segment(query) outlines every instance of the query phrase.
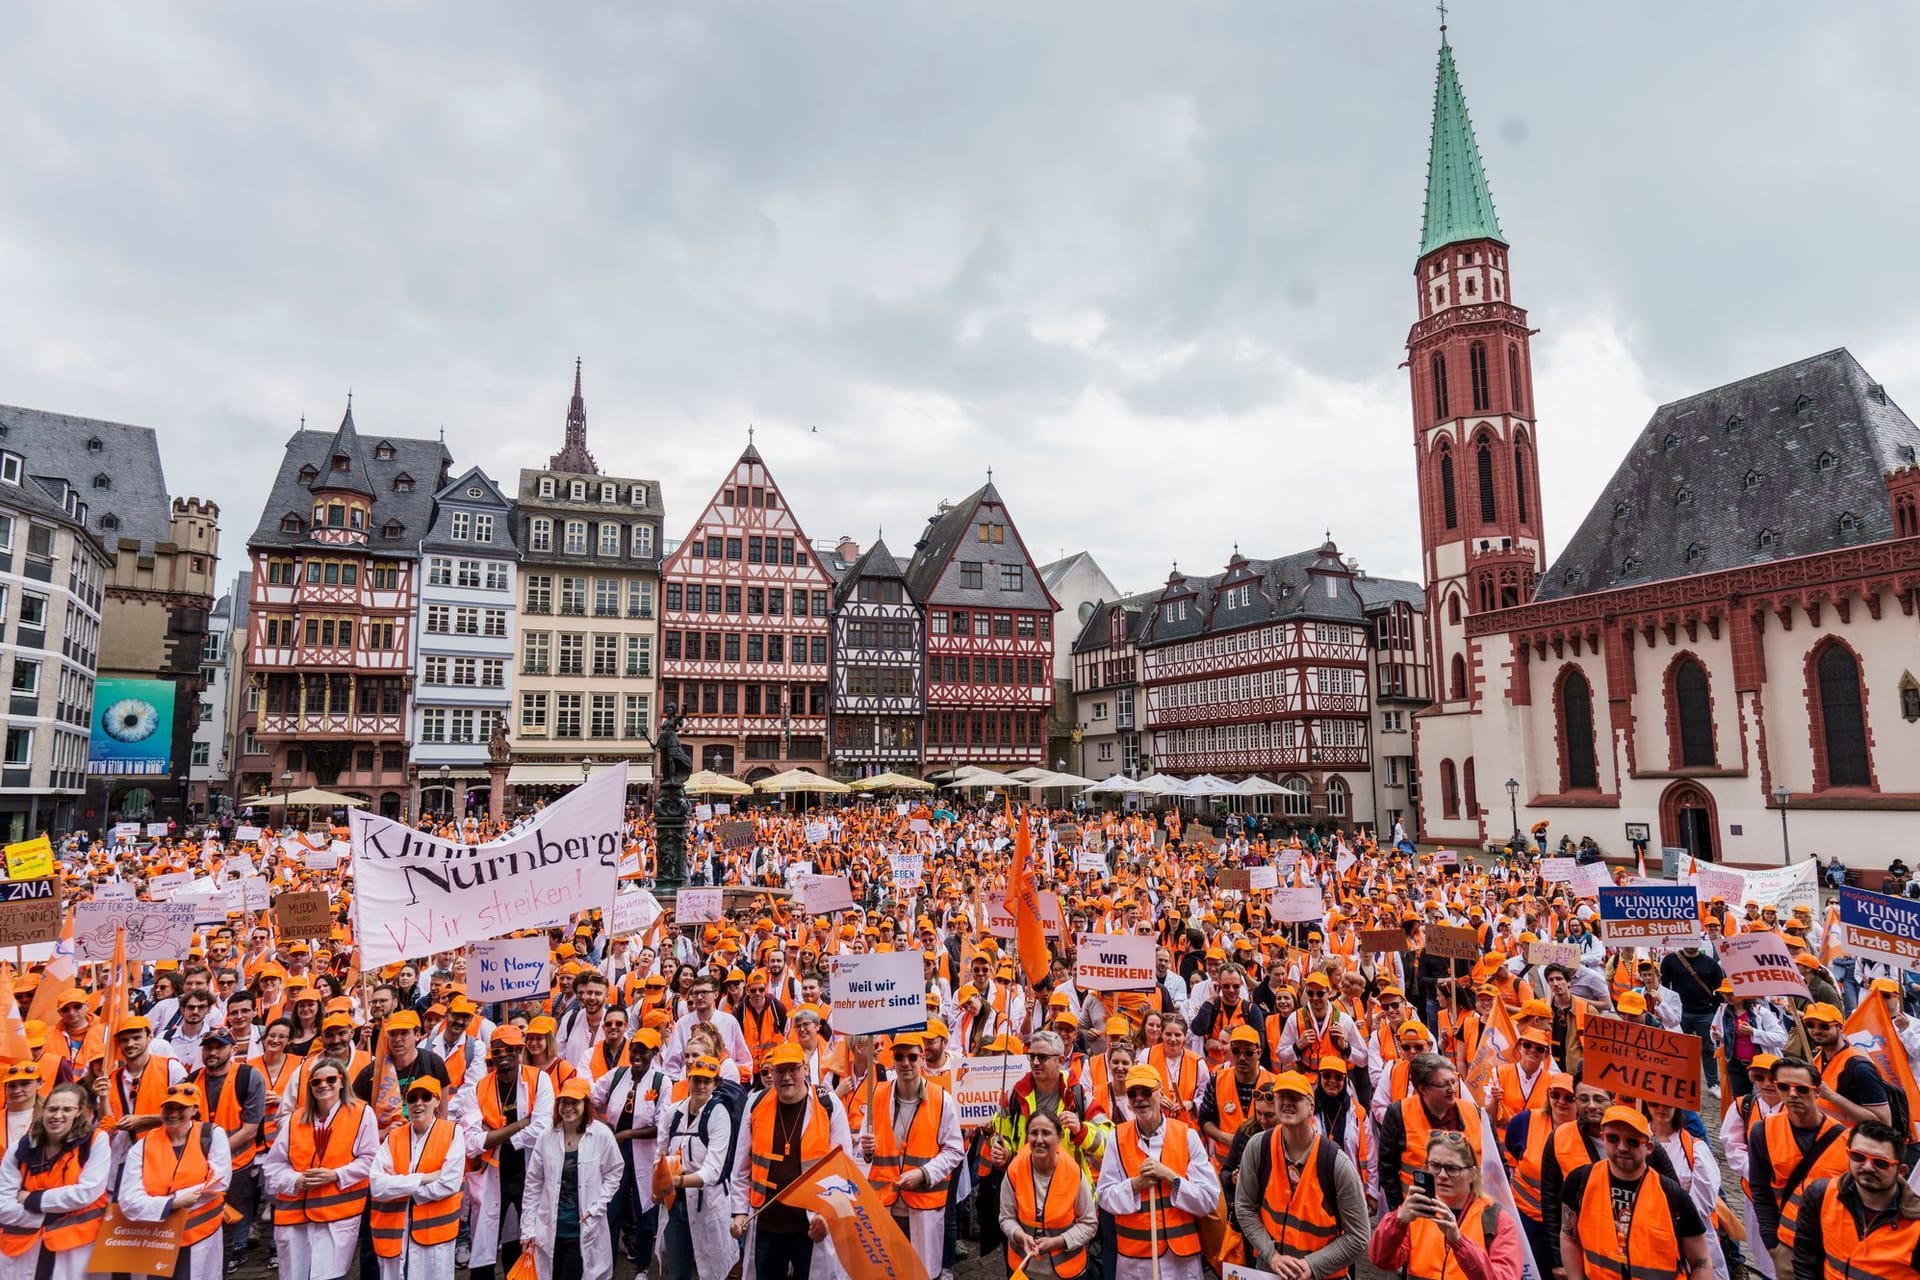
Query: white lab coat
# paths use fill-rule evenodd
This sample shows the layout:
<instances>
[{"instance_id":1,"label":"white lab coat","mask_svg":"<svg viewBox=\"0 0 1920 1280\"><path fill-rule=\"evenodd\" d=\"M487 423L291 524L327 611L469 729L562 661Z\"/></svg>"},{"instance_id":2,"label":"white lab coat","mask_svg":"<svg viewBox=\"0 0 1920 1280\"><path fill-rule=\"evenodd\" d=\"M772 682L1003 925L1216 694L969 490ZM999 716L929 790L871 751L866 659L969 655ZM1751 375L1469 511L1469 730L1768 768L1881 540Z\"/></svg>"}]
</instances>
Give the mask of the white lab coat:
<instances>
[{"instance_id":1,"label":"white lab coat","mask_svg":"<svg viewBox=\"0 0 1920 1280\"><path fill-rule=\"evenodd\" d=\"M342 1221L274 1226L280 1269L284 1275L329 1280L346 1276L356 1262L360 1216L355 1216ZM298 1192L297 1182L300 1172L290 1165L289 1147L297 1110L284 1114L281 1127L262 1163L264 1190L269 1197L292 1196ZM362 1104L351 1159L339 1172L339 1181L345 1185L369 1178L378 1146L378 1125L372 1107Z\"/></svg>"},{"instance_id":2,"label":"white lab coat","mask_svg":"<svg viewBox=\"0 0 1920 1280\"><path fill-rule=\"evenodd\" d=\"M1199 1129L1186 1125L1188 1157L1185 1175L1160 1203L1189 1212L1199 1219L1213 1213L1221 1197L1221 1185ZM1108 1142L1096 1187L1097 1207L1113 1214L1139 1213L1145 1207L1121 1161L1118 1133ZM1159 1259L1119 1256L1114 1280L1201 1280L1204 1259L1198 1254L1186 1258L1163 1249ZM1147 1155L1159 1160L1170 1124L1164 1121L1152 1134L1141 1137L1141 1145Z\"/></svg>"},{"instance_id":3,"label":"white lab coat","mask_svg":"<svg viewBox=\"0 0 1920 1280\"><path fill-rule=\"evenodd\" d=\"M150 1130L132 1145L119 1181L118 1206L130 1221L159 1222L165 1220L170 1193L148 1194L144 1183L145 1144L150 1141L164 1143L169 1141L162 1127ZM174 1273L176 1280L219 1280L223 1276L224 1242L224 1224L186 1251ZM214 1199L224 1201L231 1179L230 1152L225 1132L215 1125L207 1126L212 1136L206 1157L210 1176L207 1184ZM298 1271L293 1273L318 1276L345 1276L345 1267L335 1272ZM283 1250L282 1265L287 1265ZM199 1140L191 1135L189 1141Z\"/></svg>"},{"instance_id":4,"label":"white lab coat","mask_svg":"<svg viewBox=\"0 0 1920 1280\"><path fill-rule=\"evenodd\" d=\"M733 1217L753 1214L750 1195L752 1155L752 1116L764 1101L770 1112L777 1104L774 1093L769 1090L754 1095L750 1100L743 1121L744 1129L737 1144L733 1173L729 1184ZM846 1110L838 1097L828 1093L824 1101L829 1120L829 1148L853 1150ZM845 1273L836 1255L830 1235L814 1244L810 1275L813 1280L836 1280ZM743 1280L754 1280L757 1221L749 1227L744 1243ZM795 1141L804 1141L804 1135L814 1121L810 1109Z\"/></svg>"},{"instance_id":5,"label":"white lab coat","mask_svg":"<svg viewBox=\"0 0 1920 1280\"><path fill-rule=\"evenodd\" d=\"M578 1144L578 1197L583 1280L610 1280L615 1262L609 1210L621 1183L623 1168L612 1130L601 1121L589 1119ZM529 1155L521 1219L523 1246L534 1250L539 1280L551 1280L559 1194L565 1155L565 1136L557 1126L549 1127Z\"/></svg>"},{"instance_id":6,"label":"white lab coat","mask_svg":"<svg viewBox=\"0 0 1920 1280\"><path fill-rule=\"evenodd\" d=\"M14 1154L18 1147L9 1147L0 1163L0 1225L39 1228L47 1213L64 1213L89 1205L110 1188L112 1173L111 1137L103 1130L94 1130L79 1180L69 1186L47 1189L41 1196L42 1212L30 1212L19 1202L18 1195L23 1186L21 1167ZM56 1252L52 1280L79 1280L86 1272L93 1246L89 1245ZM37 1246L18 1257L0 1256L0 1280L33 1280L43 1249Z\"/></svg>"},{"instance_id":7,"label":"white lab coat","mask_svg":"<svg viewBox=\"0 0 1920 1280\"><path fill-rule=\"evenodd\" d=\"M467 1159L479 1152L480 1134L462 1125L454 1124L454 1136L440 1169L432 1173L414 1172L426 1137L407 1129L412 1140L404 1171L396 1167L389 1142L380 1142L370 1177L371 1197L380 1200L408 1199L417 1204L441 1200L462 1189ZM409 1230L400 1256L378 1259L379 1280L454 1280L456 1240L426 1247L414 1243Z\"/></svg>"},{"instance_id":8,"label":"white lab coat","mask_svg":"<svg viewBox=\"0 0 1920 1280\"><path fill-rule=\"evenodd\" d=\"M468 1176L467 1195L471 1209L471 1255L486 1265L497 1257L506 1207L501 1204L499 1163L494 1160ZM507 1141L512 1147L529 1154L529 1179L531 1175L531 1152L552 1126L554 1110L553 1078L542 1070L534 1073L535 1096L529 1099L524 1082L516 1090L517 1117L531 1117L530 1123ZM484 1120L479 1118L477 1090L492 1087L492 1071L470 1078L457 1096L463 1117L485 1138ZM519 1206L511 1206L519 1214Z\"/></svg>"},{"instance_id":9,"label":"white lab coat","mask_svg":"<svg viewBox=\"0 0 1920 1280\"><path fill-rule=\"evenodd\" d=\"M657 1065L650 1068L637 1079L631 1066L623 1065L614 1069L595 1083L591 1100L594 1114L605 1117L609 1126L617 1128L628 1098L637 1086L642 1091L635 1101L630 1128L637 1129L655 1126L664 1134L664 1113L668 1105L667 1096L671 1083ZM658 1148L659 1138L633 1138L629 1143L634 1168L641 1214L654 1206L651 1175Z\"/></svg>"},{"instance_id":10,"label":"white lab coat","mask_svg":"<svg viewBox=\"0 0 1920 1280\"><path fill-rule=\"evenodd\" d=\"M937 1188L961 1166L965 1153L959 1121L959 1109L950 1096L937 1085L928 1083L922 1106L937 1102L942 1107L936 1133L939 1153L924 1167L929 1188ZM906 1215L909 1241L925 1267L929 1276L939 1276L945 1239L945 1209L909 1209ZM855 1153L864 1170L871 1167L856 1145ZM904 1133L895 1125L896 1140L904 1142ZM876 1119L870 1112L867 1118L869 1130Z\"/></svg>"},{"instance_id":11,"label":"white lab coat","mask_svg":"<svg viewBox=\"0 0 1920 1280\"><path fill-rule=\"evenodd\" d=\"M724 1280L739 1251L731 1234L730 1195L727 1183L731 1172L726 1163L727 1147L732 1135L731 1114L716 1098L711 1098L706 1143L699 1139L699 1114L687 1114L688 1099L666 1105L658 1120L662 1153L679 1156L682 1173L699 1173L703 1184L701 1188L683 1189L677 1193L686 1206L698 1280ZM664 1246L668 1224L663 1220L656 1236L658 1255L650 1273L665 1278L668 1274ZM651 1164L645 1179L648 1201L651 1205Z\"/></svg>"}]
</instances>

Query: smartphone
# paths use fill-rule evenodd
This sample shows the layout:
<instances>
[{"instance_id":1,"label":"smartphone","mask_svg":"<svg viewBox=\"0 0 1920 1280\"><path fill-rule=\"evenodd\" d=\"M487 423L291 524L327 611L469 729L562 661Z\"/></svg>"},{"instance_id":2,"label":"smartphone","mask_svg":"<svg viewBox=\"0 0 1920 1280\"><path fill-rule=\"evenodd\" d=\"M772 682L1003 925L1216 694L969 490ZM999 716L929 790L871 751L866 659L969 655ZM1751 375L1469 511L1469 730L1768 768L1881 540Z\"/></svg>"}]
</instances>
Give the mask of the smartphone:
<instances>
[{"instance_id":1,"label":"smartphone","mask_svg":"<svg viewBox=\"0 0 1920 1280\"><path fill-rule=\"evenodd\" d=\"M1413 1173L1413 1185L1415 1190L1428 1197L1435 1197L1435 1181L1434 1176L1430 1171L1420 1170Z\"/></svg>"}]
</instances>

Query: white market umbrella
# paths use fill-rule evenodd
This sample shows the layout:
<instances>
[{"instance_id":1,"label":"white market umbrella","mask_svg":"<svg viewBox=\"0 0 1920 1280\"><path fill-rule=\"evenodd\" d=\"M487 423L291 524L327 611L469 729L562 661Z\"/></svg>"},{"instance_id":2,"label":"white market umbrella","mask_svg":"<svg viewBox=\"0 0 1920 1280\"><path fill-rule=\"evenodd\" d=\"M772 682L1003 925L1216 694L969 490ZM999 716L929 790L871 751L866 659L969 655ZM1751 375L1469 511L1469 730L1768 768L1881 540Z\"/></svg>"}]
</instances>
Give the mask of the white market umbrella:
<instances>
[{"instance_id":1,"label":"white market umbrella","mask_svg":"<svg viewBox=\"0 0 1920 1280\"><path fill-rule=\"evenodd\" d=\"M852 790L848 785L803 769L795 768L760 780L753 784L755 790L769 793L814 792L843 794Z\"/></svg>"}]
</instances>

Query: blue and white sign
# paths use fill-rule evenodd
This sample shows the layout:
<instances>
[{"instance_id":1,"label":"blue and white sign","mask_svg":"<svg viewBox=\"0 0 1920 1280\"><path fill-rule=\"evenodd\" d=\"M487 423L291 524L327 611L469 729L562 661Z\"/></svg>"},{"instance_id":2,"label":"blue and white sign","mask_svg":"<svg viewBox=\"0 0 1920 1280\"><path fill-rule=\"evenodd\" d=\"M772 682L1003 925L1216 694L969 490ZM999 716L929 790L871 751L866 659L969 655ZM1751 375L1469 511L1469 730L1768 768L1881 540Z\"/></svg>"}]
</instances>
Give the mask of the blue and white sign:
<instances>
[{"instance_id":1,"label":"blue and white sign","mask_svg":"<svg viewBox=\"0 0 1920 1280\"><path fill-rule=\"evenodd\" d=\"M1636 885L1624 887L1602 887L1597 891L1602 941L1608 948L1628 948L1646 946L1671 946L1702 939L1698 890L1693 886Z\"/></svg>"},{"instance_id":2,"label":"blue and white sign","mask_svg":"<svg viewBox=\"0 0 1920 1280\"><path fill-rule=\"evenodd\" d=\"M1854 888L1844 888L1839 891L1840 923L1844 931L1844 947L1848 954L1888 963L1903 969L1920 968L1920 903Z\"/></svg>"},{"instance_id":3,"label":"blue and white sign","mask_svg":"<svg viewBox=\"0 0 1920 1280\"><path fill-rule=\"evenodd\" d=\"M471 946L468 976L472 987L469 994L476 1003L483 1004L544 996L550 989L551 952L547 937L541 935L532 937L495 939L478 942Z\"/></svg>"}]
</instances>

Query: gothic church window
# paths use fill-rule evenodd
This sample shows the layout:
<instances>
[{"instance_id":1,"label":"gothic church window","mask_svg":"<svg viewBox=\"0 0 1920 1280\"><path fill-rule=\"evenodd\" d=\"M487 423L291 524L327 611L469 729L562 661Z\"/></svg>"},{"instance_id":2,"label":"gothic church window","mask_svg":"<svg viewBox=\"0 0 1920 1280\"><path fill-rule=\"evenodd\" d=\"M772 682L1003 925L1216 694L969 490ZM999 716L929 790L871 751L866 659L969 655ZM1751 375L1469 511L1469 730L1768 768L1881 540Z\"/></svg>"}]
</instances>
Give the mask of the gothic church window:
<instances>
[{"instance_id":1,"label":"gothic church window","mask_svg":"<svg viewBox=\"0 0 1920 1280\"><path fill-rule=\"evenodd\" d=\"M1829 642L1816 661L1819 727L1825 749L1825 787L1864 787L1872 785L1859 664L1853 652L1839 642Z\"/></svg>"}]
</instances>

